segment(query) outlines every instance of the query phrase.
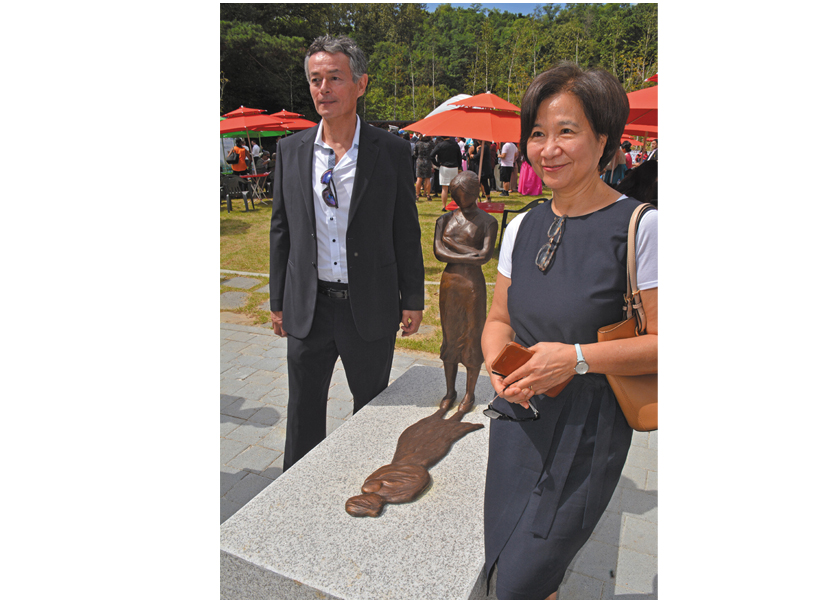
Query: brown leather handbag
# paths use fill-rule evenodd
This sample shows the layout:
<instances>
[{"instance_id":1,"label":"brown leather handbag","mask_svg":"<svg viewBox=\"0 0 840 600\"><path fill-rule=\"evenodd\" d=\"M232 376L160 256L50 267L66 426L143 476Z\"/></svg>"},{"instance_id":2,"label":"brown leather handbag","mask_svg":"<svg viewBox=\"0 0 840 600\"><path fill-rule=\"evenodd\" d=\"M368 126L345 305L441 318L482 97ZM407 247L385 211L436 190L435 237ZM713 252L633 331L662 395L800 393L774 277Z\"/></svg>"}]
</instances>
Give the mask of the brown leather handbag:
<instances>
[{"instance_id":1,"label":"brown leather handbag","mask_svg":"<svg viewBox=\"0 0 840 600\"><path fill-rule=\"evenodd\" d=\"M658 430L658 374L651 374L632 376L608 375L607 379L629 424L634 430L644 432ZM654 208L651 204L641 204L634 212L630 221L627 246L627 293L625 297L625 314L627 318L620 322L600 328L597 333L598 342L620 339L627 339L646 334L646 318L637 284L635 241L638 223L643 213Z\"/></svg>"}]
</instances>

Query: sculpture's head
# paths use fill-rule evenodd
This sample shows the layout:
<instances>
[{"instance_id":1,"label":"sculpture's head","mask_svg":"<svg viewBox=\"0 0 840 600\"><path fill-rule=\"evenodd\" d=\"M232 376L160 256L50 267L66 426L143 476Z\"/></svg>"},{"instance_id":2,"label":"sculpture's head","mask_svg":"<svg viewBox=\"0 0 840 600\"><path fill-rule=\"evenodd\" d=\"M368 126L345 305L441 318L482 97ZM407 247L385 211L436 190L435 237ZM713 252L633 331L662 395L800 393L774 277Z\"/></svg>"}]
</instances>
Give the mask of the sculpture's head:
<instances>
[{"instance_id":1,"label":"sculpture's head","mask_svg":"<svg viewBox=\"0 0 840 600\"><path fill-rule=\"evenodd\" d=\"M452 196L456 203L461 209L468 208L476 203L480 189L478 175L472 171L467 170L460 173L451 181L449 189Z\"/></svg>"},{"instance_id":2,"label":"sculpture's head","mask_svg":"<svg viewBox=\"0 0 840 600\"><path fill-rule=\"evenodd\" d=\"M431 478L428 472L424 467L414 464L389 464L382 467L369 476L362 487L363 494L348 499L345 505L346 512L354 516L378 516L386 503L398 504L411 501L418 497L431 483Z\"/></svg>"},{"instance_id":3,"label":"sculpture's head","mask_svg":"<svg viewBox=\"0 0 840 600\"><path fill-rule=\"evenodd\" d=\"M359 517L368 516L375 517L380 514L385 504L384 499L376 493L364 494L352 497L345 502L345 511L352 516Z\"/></svg>"}]
</instances>

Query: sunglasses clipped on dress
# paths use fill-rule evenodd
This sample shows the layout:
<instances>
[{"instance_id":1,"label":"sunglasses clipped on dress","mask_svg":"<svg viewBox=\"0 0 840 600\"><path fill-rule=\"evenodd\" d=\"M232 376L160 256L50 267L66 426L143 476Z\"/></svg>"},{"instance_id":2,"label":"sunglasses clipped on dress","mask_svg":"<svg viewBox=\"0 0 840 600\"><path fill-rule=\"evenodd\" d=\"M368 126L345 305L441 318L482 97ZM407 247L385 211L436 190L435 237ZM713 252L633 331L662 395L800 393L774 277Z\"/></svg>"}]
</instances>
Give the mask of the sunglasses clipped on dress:
<instances>
[{"instance_id":1,"label":"sunglasses clipped on dress","mask_svg":"<svg viewBox=\"0 0 840 600\"><path fill-rule=\"evenodd\" d=\"M536 266L543 272L547 270L551 264L558 246L562 237L565 222L567 215L563 215L555 218L548 230L548 235L549 241L540 248L536 257L535 262Z\"/></svg>"}]
</instances>

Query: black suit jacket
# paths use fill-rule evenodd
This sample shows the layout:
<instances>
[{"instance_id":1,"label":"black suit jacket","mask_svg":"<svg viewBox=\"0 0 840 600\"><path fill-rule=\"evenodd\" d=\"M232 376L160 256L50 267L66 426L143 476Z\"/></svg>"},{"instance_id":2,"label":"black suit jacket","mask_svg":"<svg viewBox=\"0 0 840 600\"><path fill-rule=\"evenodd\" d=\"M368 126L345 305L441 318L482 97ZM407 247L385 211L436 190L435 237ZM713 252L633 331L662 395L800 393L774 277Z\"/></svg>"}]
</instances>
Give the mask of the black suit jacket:
<instances>
[{"instance_id":1,"label":"black suit jacket","mask_svg":"<svg viewBox=\"0 0 840 600\"><path fill-rule=\"evenodd\" d=\"M424 306L424 272L418 216L415 201L410 143L395 135L373 127L361 121L357 164L346 237L349 294L354 321L362 338L370 341L394 334L398 329L402 310L422 310ZM309 333L313 321L317 290L317 249L312 181L312 163L317 126L278 141L270 238L270 307L272 311L283 311L283 328L291 335L302 339Z\"/></svg>"}]
</instances>

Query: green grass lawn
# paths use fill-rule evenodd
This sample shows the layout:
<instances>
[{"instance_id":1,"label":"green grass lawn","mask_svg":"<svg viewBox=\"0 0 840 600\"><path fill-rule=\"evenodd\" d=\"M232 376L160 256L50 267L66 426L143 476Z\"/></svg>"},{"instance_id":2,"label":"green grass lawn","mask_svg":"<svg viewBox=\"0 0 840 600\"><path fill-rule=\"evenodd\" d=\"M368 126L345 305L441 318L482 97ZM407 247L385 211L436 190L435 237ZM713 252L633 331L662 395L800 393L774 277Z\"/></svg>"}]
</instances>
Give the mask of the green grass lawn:
<instances>
[{"instance_id":1,"label":"green grass lawn","mask_svg":"<svg viewBox=\"0 0 840 600\"><path fill-rule=\"evenodd\" d=\"M257 203L254 210L246 212L242 200L233 200L233 212L228 213L223 201L220 206L220 269L265 274L269 273L269 231L271 211L271 201L267 200L267 206ZM441 342L439 314L439 286L426 284L426 305L422 323L433 327L423 329L426 333L405 338L397 337L396 347L438 354ZM420 226L426 281L438 283L445 265L435 258L433 250L434 233L436 220L442 215L440 197L435 197L430 201L423 199L417 203ZM269 321L269 313L258 308L268 298L268 294L251 293L251 298L245 307L227 312L238 312L251 318L256 326ZM515 194L504 198L493 192L490 202L503 202L508 209L518 209L538 197ZM490 261L482 267L487 283L495 283L498 260L498 234L496 247ZM488 311L493 297L493 285L488 285ZM501 214L492 214L499 221L501 229ZM234 290L222 285L221 292ZM551 193L544 190L544 197ZM268 281L267 276L261 286Z\"/></svg>"}]
</instances>

